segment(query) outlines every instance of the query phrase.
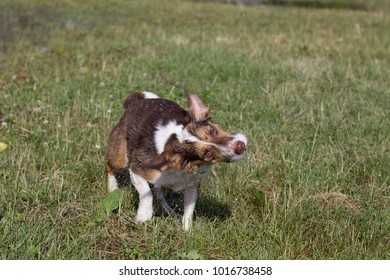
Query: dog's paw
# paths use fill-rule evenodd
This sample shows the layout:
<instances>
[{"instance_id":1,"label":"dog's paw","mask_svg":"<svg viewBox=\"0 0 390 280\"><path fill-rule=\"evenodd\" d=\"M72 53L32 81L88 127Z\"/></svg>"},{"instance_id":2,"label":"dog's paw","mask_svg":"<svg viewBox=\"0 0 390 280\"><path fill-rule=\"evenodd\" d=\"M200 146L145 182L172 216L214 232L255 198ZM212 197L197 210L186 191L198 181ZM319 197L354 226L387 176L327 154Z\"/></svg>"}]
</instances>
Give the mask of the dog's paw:
<instances>
[{"instance_id":1,"label":"dog's paw","mask_svg":"<svg viewBox=\"0 0 390 280\"><path fill-rule=\"evenodd\" d=\"M137 215L136 215L135 219L138 224L141 224L147 221L151 220L151 219L153 216L153 211L138 211Z\"/></svg>"},{"instance_id":2,"label":"dog's paw","mask_svg":"<svg viewBox=\"0 0 390 280\"><path fill-rule=\"evenodd\" d=\"M182 227L184 231L191 231L192 227L192 218L183 216L182 221Z\"/></svg>"}]
</instances>

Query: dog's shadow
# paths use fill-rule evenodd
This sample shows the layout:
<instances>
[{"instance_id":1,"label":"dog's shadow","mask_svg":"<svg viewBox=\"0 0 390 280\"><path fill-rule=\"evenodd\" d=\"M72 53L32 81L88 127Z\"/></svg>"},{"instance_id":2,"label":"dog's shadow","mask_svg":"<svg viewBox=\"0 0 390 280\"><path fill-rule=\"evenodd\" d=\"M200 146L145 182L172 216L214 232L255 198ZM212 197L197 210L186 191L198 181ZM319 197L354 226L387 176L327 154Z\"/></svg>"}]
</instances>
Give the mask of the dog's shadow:
<instances>
[{"instance_id":1,"label":"dog's shadow","mask_svg":"<svg viewBox=\"0 0 390 280\"><path fill-rule=\"evenodd\" d=\"M221 221L227 220L231 215L231 211L230 206L226 203L220 202L215 198L209 195L203 193L199 197L197 201L194 218L199 217L203 217L211 220L215 219ZM183 215L184 210L183 207L184 202L183 193L179 192L175 192L169 189L164 189L163 192L165 198L170 207L179 215ZM131 183L129 172L121 172L115 175L118 181L119 188L130 188L132 191L132 196L134 201L139 202L138 192L133 189L134 188ZM162 216L166 214L160 204L160 201L154 195L155 216Z\"/></svg>"},{"instance_id":2,"label":"dog's shadow","mask_svg":"<svg viewBox=\"0 0 390 280\"><path fill-rule=\"evenodd\" d=\"M198 199L196 205L194 216L194 218L199 217L203 217L207 219L213 220L215 219L221 221L227 220L231 215L231 211L230 206L226 203L221 202L209 195L201 194ZM167 202L170 206L177 214L182 215L184 214L183 203L184 205L184 196L182 192L175 192L169 189L164 189L163 193L165 198ZM156 215L164 215L164 210L160 206L158 201L156 200L155 206L159 205Z\"/></svg>"}]
</instances>

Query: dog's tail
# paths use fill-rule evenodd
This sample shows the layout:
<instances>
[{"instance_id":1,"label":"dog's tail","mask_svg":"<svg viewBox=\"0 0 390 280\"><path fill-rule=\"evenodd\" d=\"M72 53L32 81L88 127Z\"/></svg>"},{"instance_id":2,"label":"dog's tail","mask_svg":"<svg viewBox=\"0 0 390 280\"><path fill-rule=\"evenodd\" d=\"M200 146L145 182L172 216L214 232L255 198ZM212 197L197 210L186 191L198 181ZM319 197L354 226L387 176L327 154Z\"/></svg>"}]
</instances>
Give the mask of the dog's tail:
<instances>
[{"instance_id":1,"label":"dog's tail","mask_svg":"<svg viewBox=\"0 0 390 280\"><path fill-rule=\"evenodd\" d=\"M144 95L141 93L133 93L127 97L123 103L123 108L126 109L133 105L133 104L138 102L144 99Z\"/></svg>"},{"instance_id":2,"label":"dog's tail","mask_svg":"<svg viewBox=\"0 0 390 280\"><path fill-rule=\"evenodd\" d=\"M141 93L137 92L139 93L134 93L128 96L123 103L124 110L125 109L126 109L133 105L133 104L145 99L150 99L159 98L158 96L153 93L149 92L143 92Z\"/></svg>"}]
</instances>

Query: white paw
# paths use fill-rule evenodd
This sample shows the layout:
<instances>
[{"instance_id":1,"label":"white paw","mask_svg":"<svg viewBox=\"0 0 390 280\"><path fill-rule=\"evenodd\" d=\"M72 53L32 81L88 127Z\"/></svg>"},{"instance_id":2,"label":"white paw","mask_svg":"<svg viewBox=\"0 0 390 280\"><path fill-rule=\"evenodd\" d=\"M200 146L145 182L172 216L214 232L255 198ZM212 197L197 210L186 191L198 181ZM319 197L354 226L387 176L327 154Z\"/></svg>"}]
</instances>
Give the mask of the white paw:
<instances>
[{"instance_id":1,"label":"white paw","mask_svg":"<svg viewBox=\"0 0 390 280\"><path fill-rule=\"evenodd\" d=\"M188 231L190 231L192 227L192 218L187 217L183 216L182 223L183 230Z\"/></svg>"},{"instance_id":2,"label":"white paw","mask_svg":"<svg viewBox=\"0 0 390 280\"><path fill-rule=\"evenodd\" d=\"M138 211L136 216L135 219L138 224L140 224L145 222L151 220L151 219L153 216L153 211Z\"/></svg>"}]
</instances>

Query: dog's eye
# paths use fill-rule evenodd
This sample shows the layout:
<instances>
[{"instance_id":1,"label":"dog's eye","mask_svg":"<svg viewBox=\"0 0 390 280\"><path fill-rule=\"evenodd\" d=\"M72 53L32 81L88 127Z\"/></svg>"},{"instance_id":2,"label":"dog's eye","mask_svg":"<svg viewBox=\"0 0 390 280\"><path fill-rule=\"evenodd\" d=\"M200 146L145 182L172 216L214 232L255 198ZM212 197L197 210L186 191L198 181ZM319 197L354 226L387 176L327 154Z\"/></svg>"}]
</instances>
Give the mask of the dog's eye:
<instances>
[{"instance_id":1,"label":"dog's eye","mask_svg":"<svg viewBox=\"0 0 390 280\"><path fill-rule=\"evenodd\" d=\"M211 147L207 148L204 152L204 156L203 156L205 161L211 161L213 159L214 155L215 148L214 147Z\"/></svg>"},{"instance_id":2,"label":"dog's eye","mask_svg":"<svg viewBox=\"0 0 390 280\"><path fill-rule=\"evenodd\" d=\"M211 120L211 117L207 117L209 118L206 118L201 121L200 122L201 127L202 126L206 126L209 125L209 121Z\"/></svg>"}]
</instances>

